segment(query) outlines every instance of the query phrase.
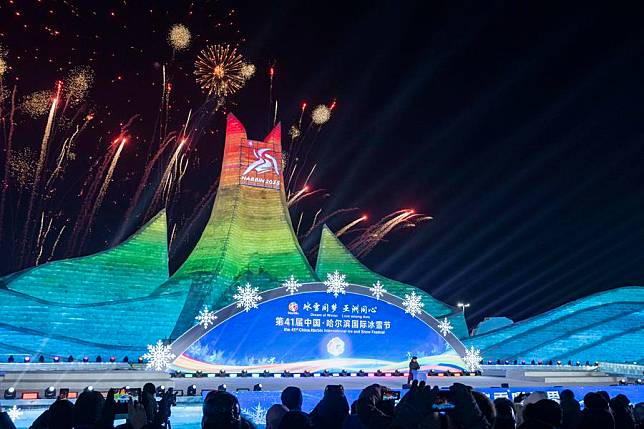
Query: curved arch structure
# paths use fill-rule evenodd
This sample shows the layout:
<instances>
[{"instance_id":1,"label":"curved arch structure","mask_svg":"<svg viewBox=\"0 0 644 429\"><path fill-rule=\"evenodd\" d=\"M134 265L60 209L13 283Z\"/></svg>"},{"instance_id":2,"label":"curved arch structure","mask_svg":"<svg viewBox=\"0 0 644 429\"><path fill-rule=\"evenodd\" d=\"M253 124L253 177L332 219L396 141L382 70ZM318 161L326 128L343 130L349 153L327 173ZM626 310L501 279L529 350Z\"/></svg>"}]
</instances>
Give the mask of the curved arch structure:
<instances>
[{"instance_id":1,"label":"curved arch structure","mask_svg":"<svg viewBox=\"0 0 644 429\"><path fill-rule=\"evenodd\" d=\"M425 311L410 315L401 297L388 293L374 297L371 288L350 283L336 298L323 283L303 283L293 295L285 286L259 293L257 308L246 308L231 304L216 312L217 319L210 325L196 324L171 344L172 351L177 357L173 366L186 370L212 372L224 371L275 372L288 371L292 372L332 370L385 370L406 369L408 362L408 354L417 354L424 369L463 370L467 367L460 358L466 354L465 347L451 331L441 332L439 322ZM286 326L281 323L289 318L296 324ZM268 354L258 356L252 353L264 351ZM246 326L245 332L240 331L239 326ZM253 351L253 344L261 345ZM230 333L236 333L234 338L230 338Z\"/></svg>"}]
</instances>

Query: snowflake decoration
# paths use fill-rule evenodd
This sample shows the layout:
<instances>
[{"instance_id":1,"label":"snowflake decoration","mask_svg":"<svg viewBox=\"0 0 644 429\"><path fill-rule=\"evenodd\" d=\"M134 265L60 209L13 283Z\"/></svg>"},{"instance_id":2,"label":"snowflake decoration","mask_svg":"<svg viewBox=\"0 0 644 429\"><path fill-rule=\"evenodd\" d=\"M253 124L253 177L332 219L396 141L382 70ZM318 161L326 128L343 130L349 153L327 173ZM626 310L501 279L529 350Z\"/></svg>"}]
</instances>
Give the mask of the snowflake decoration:
<instances>
[{"instance_id":1,"label":"snowflake decoration","mask_svg":"<svg viewBox=\"0 0 644 429\"><path fill-rule=\"evenodd\" d=\"M323 282L327 288L326 292L333 294L336 299L339 294L346 294L346 287L349 285L346 281L346 275L341 274L336 270L333 274L327 273L327 280Z\"/></svg>"},{"instance_id":2,"label":"snowflake decoration","mask_svg":"<svg viewBox=\"0 0 644 429\"><path fill-rule=\"evenodd\" d=\"M466 349L463 359L468 369L468 371L473 372L481 369L481 365L482 357L479 349L475 349L472 345L470 349Z\"/></svg>"},{"instance_id":3,"label":"snowflake decoration","mask_svg":"<svg viewBox=\"0 0 644 429\"><path fill-rule=\"evenodd\" d=\"M255 425L262 425L266 423L267 410L262 407L259 402L256 406L249 409L242 409L242 413L246 415Z\"/></svg>"},{"instance_id":4,"label":"snowflake decoration","mask_svg":"<svg viewBox=\"0 0 644 429\"><path fill-rule=\"evenodd\" d=\"M208 325L214 325L214 321L218 318L212 310L211 312L206 304L204 307L195 318L204 329L208 329Z\"/></svg>"},{"instance_id":5,"label":"snowflake decoration","mask_svg":"<svg viewBox=\"0 0 644 429\"><path fill-rule=\"evenodd\" d=\"M409 314L413 317L421 313L424 304L421 300L421 296L416 294L415 291L412 291L411 294L405 294L402 302L405 312Z\"/></svg>"},{"instance_id":6,"label":"snowflake decoration","mask_svg":"<svg viewBox=\"0 0 644 429\"><path fill-rule=\"evenodd\" d=\"M155 345L147 345L148 352L142 356L144 359L148 360L147 369L153 369L159 371L165 370L176 357L172 352L170 345L164 345L162 341L159 339Z\"/></svg>"},{"instance_id":7,"label":"snowflake decoration","mask_svg":"<svg viewBox=\"0 0 644 429\"><path fill-rule=\"evenodd\" d=\"M387 291L384 287L380 282L381 281L377 281L377 282L373 284L371 288L369 288L369 289L374 297L379 300Z\"/></svg>"},{"instance_id":8,"label":"snowflake decoration","mask_svg":"<svg viewBox=\"0 0 644 429\"><path fill-rule=\"evenodd\" d=\"M443 337L444 337L452 332L453 326L450 321L446 318L443 319L443 320L438 323L438 327Z\"/></svg>"},{"instance_id":9,"label":"snowflake decoration","mask_svg":"<svg viewBox=\"0 0 644 429\"><path fill-rule=\"evenodd\" d=\"M22 417L23 411L15 405L13 405L13 407L7 411L8 416L9 416L13 423L14 422L15 422Z\"/></svg>"},{"instance_id":10,"label":"snowflake decoration","mask_svg":"<svg viewBox=\"0 0 644 429\"><path fill-rule=\"evenodd\" d=\"M283 284L282 282L282 287L285 287L288 292L292 295L297 292L301 285L293 275L291 275Z\"/></svg>"},{"instance_id":11,"label":"snowflake decoration","mask_svg":"<svg viewBox=\"0 0 644 429\"><path fill-rule=\"evenodd\" d=\"M246 283L243 287L239 286L237 287L238 293L233 296L236 301L236 308L244 308L244 311L248 312L254 308L258 308L258 302L262 300L262 298L259 294L259 288L253 288L250 283Z\"/></svg>"}]
</instances>

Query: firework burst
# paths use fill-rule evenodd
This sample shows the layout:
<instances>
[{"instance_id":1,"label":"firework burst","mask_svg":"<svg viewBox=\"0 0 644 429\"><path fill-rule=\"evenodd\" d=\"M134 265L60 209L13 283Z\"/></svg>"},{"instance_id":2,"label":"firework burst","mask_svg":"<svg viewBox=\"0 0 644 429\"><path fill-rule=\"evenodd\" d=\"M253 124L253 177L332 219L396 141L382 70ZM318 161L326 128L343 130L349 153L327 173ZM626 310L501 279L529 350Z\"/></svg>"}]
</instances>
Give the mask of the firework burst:
<instances>
[{"instance_id":1,"label":"firework burst","mask_svg":"<svg viewBox=\"0 0 644 429\"><path fill-rule=\"evenodd\" d=\"M19 151L12 151L9 166L10 175L16 182L21 189L28 189L31 185L31 180L33 179L34 171L34 166L37 161L36 156L30 148L25 148Z\"/></svg>"},{"instance_id":2,"label":"firework burst","mask_svg":"<svg viewBox=\"0 0 644 429\"><path fill-rule=\"evenodd\" d=\"M312 111L311 118L313 123L317 125L322 125L327 122L330 118L331 114L331 109L324 105L319 105Z\"/></svg>"},{"instance_id":3,"label":"firework burst","mask_svg":"<svg viewBox=\"0 0 644 429\"><path fill-rule=\"evenodd\" d=\"M51 106L53 94L50 90L46 90L34 92L24 97L20 106L21 110L23 111L33 118L37 118L46 115L49 111Z\"/></svg>"},{"instance_id":4,"label":"firework burst","mask_svg":"<svg viewBox=\"0 0 644 429\"><path fill-rule=\"evenodd\" d=\"M4 57L6 56L7 52L5 48L1 45L0 46L0 78L7 71L8 67L6 61Z\"/></svg>"},{"instance_id":5,"label":"firework burst","mask_svg":"<svg viewBox=\"0 0 644 429\"><path fill-rule=\"evenodd\" d=\"M248 63L244 63L240 71L241 75L244 79L244 80L248 80L254 76L256 69L255 65Z\"/></svg>"},{"instance_id":6,"label":"firework burst","mask_svg":"<svg viewBox=\"0 0 644 429\"><path fill-rule=\"evenodd\" d=\"M65 81L65 91L67 94L68 103L72 106L77 105L85 99L94 81L94 72L90 67L84 66L79 66L71 70Z\"/></svg>"},{"instance_id":7,"label":"firework burst","mask_svg":"<svg viewBox=\"0 0 644 429\"><path fill-rule=\"evenodd\" d=\"M242 71L245 64L241 55L237 52L236 48L232 48L228 45L213 45L206 48L200 52L195 63L195 69L196 81L209 96L214 95L218 97L225 97L233 94L243 87L245 80Z\"/></svg>"},{"instance_id":8,"label":"firework burst","mask_svg":"<svg viewBox=\"0 0 644 429\"><path fill-rule=\"evenodd\" d=\"M185 49L189 46L191 39L191 34L189 30L185 25L181 24L175 24L169 30L167 38L168 42L172 48L176 51L180 51Z\"/></svg>"},{"instance_id":9,"label":"firework burst","mask_svg":"<svg viewBox=\"0 0 644 429\"><path fill-rule=\"evenodd\" d=\"M289 135L291 138L292 139L296 139L301 136L301 131L297 126L293 125L292 125L289 130Z\"/></svg>"}]
</instances>

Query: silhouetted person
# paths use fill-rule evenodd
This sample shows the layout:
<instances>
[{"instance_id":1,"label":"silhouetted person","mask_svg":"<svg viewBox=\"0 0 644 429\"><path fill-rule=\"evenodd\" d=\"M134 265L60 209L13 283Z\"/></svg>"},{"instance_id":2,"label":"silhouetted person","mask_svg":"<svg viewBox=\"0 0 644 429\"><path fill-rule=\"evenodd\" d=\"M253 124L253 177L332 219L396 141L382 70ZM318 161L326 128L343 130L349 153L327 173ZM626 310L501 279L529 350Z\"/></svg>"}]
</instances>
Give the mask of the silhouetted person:
<instances>
[{"instance_id":1,"label":"silhouetted person","mask_svg":"<svg viewBox=\"0 0 644 429\"><path fill-rule=\"evenodd\" d=\"M635 421L630 406L630 401L624 394L620 394L610 400L609 405L613 415L615 423L615 429L635 429Z\"/></svg>"},{"instance_id":2,"label":"silhouetted person","mask_svg":"<svg viewBox=\"0 0 644 429\"><path fill-rule=\"evenodd\" d=\"M374 384L362 390L356 404L356 409L358 416L363 428L368 429L374 429L387 428L391 426L393 420L394 410L394 400L384 400L384 393L389 390L384 386Z\"/></svg>"},{"instance_id":3,"label":"silhouetted person","mask_svg":"<svg viewBox=\"0 0 644 429\"><path fill-rule=\"evenodd\" d=\"M276 429L313 429L314 427L309 416L305 413L301 411L296 410L287 412L281 420L279 427Z\"/></svg>"},{"instance_id":4,"label":"silhouetted person","mask_svg":"<svg viewBox=\"0 0 644 429\"><path fill-rule=\"evenodd\" d=\"M581 419L581 411L579 402L575 399L573 391L566 389L560 392L560 404L562 411L562 429L577 429L578 426Z\"/></svg>"},{"instance_id":5,"label":"silhouetted person","mask_svg":"<svg viewBox=\"0 0 644 429\"><path fill-rule=\"evenodd\" d=\"M605 400L608 405L610 401L610 396L607 391L598 391L597 393Z\"/></svg>"},{"instance_id":6,"label":"silhouetted person","mask_svg":"<svg viewBox=\"0 0 644 429\"><path fill-rule=\"evenodd\" d=\"M494 404L488 396L484 394L474 390L472 390L472 394L481 412L491 426L494 422L496 417L496 410Z\"/></svg>"},{"instance_id":7,"label":"silhouetted person","mask_svg":"<svg viewBox=\"0 0 644 429\"><path fill-rule=\"evenodd\" d=\"M519 429L555 429L560 427L562 415L560 406L557 402L547 399L543 399L534 403L528 404L524 410L523 416L524 422L519 427Z\"/></svg>"},{"instance_id":8,"label":"silhouetted person","mask_svg":"<svg viewBox=\"0 0 644 429\"><path fill-rule=\"evenodd\" d=\"M609 410L608 404L604 397L600 393L590 392L584 396L584 408L578 429L614 429L615 426L613 417Z\"/></svg>"},{"instance_id":9,"label":"silhouetted person","mask_svg":"<svg viewBox=\"0 0 644 429\"><path fill-rule=\"evenodd\" d=\"M644 429L644 403L640 402L634 406L633 413L636 424L637 429Z\"/></svg>"},{"instance_id":10,"label":"silhouetted person","mask_svg":"<svg viewBox=\"0 0 644 429\"><path fill-rule=\"evenodd\" d=\"M285 405L281 404L273 404L268 410L266 414L266 429L277 429L279 426L281 421L285 414L289 412L289 409Z\"/></svg>"},{"instance_id":11,"label":"silhouetted person","mask_svg":"<svg viewBox=\"0 0 644 429\"><path fill-rule=\"evenodd\" d=\"M84 390L78 397L74 405L73 414L73 425L74 429L93 429L101 414L105 400L103 396L99 392L91 390Z\"/></svg>"},{"instance_id":12,"label":"silhouetted person","mask_svg":"<svg viewBox=\"0 0 644 429\"><path fill-rule=\"evenodd\" d=\"M420 365L418 361L416 356L412 356L411 361L410 359L409 366L408 383L410 383L415 379L417 378L417 372L420 368Z\"/></svg>"},{"instance_id":13,"label":"silhouetted person","mask_svg":"<svg viewBox=\"0 0 644 429\"><path fill-rule=\"evenodd\" d=\"M49 429L72 429L74 422L74 404L66 399L59 399L49 406Z\"/></svg>"},{"instance_id":14,"label":"silhouetted person","mask_svg":"<svg viewBox=\"0 0 644 429\"><path fill-rule=\"evenodd\" d=\"M494 405L496 412L496 417L494 421L494 429L516 429L516 420L513 402L507 398L498 398L494 400Z\"/></svg>"},{"instance_id":15,"label":"silhouetted person","mask_svg":"<svg viewBox=\"0 0 644 429\"><path fill-rule=\"evenodd\" d=\"M310 415L314 428L319 429L341 429L343 423L349 412L349 404L344 394L344 390L341 385L326 386L322 400L315 406Z\"/></svg>"},{"instance_id":16,"label":"silhouetted person","mask_svg":"<svg viewBox=\"0 0 644 429\"><path fill-rule=\"evenodd\" d=\"M358 415L357 410L357 400L353 401L350 407L350 415L347 416L343 424L343 429L365 429L361 422Z\"/></svg>"},{"instance_id":17,"label":"silhouetted person","mask_svg":"<svg viewBox=\"0 0 644 429\"><path fill-rule=\"evenodd\" d=\"M143 387L141 393L141 402L145 410L146 415L148 423L154 422L158 411L158 405L155 396L156 392L156 388L154 384L150 383L146 383Z\"/></svg>"},{"instance_id":18,"label":"silhouetted person","mask_svg":"<svg viewBox=\"0 0 644 429\"><path fill-rule=\"evenodd\" d=\"M239 403L236 397L228 392L220 391L211 391L206 396L203 406L202 429L250 429L255 427L250 422L242 417Z\"/></svg>"},{"instance_id":19,"label":"silhouetted person","mask_svg":"<svg viewBox=\"0 0 644 429\"><path fill-rule=\"evenodd\" d=\"M472 393L471 387L458 383L453 384L449 390L449 397L455 408L444 414L432 411L433 406L438 403L440 393L437 387L430 388L424 381L419 382L414 379L409 390L396 406L392 427L396 429L419 428L447 428L472 429L488 429L492 427L482 413Z\"/></svg>"},{"instance_id":20,"label":"silhouetted person","mask_svg":"<svg viewBox=\"0 0 644 429\"><path fill-rule=\"evenodd\" d=\"M547 399L547 394L543 391L535 391L529 394L525 398L519 405L515 407L517 422L519 426L523 423L523 413L525 408L530 404L532 404L544 399Z\"/></svg>"},{"instance_id":21,"label":"silhouetted person","mask_svg":"<svg viewBox=\"0 0 644 429\"><path fill-rule=\"evenodd\" d=\"M281 397L281 401L283 405L287 407L289 411L301 411L303 400L303 396L301 390L297 387L291 386L287 386L282 392Z\"/></svg>"}]
</instances>

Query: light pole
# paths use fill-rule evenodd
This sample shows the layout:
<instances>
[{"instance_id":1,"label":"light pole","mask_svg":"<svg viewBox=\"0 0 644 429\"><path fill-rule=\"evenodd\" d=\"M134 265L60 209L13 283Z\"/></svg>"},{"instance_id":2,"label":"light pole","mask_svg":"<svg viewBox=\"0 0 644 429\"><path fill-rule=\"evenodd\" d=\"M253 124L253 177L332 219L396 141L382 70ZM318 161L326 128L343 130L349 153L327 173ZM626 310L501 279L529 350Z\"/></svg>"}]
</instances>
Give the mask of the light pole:
<instances>
[{"instance_id":1,"label":"light pole","mask_svg":"<svg viewBox=\"0 0 644 429\"><path fill-rule=\"evenodd\" d=\"M457 306L461 308L464 316L465 313L465 308L470 307L470 304L468 303L464 303L461 302L457 303Z\"/></svg>"}]
</instances>

